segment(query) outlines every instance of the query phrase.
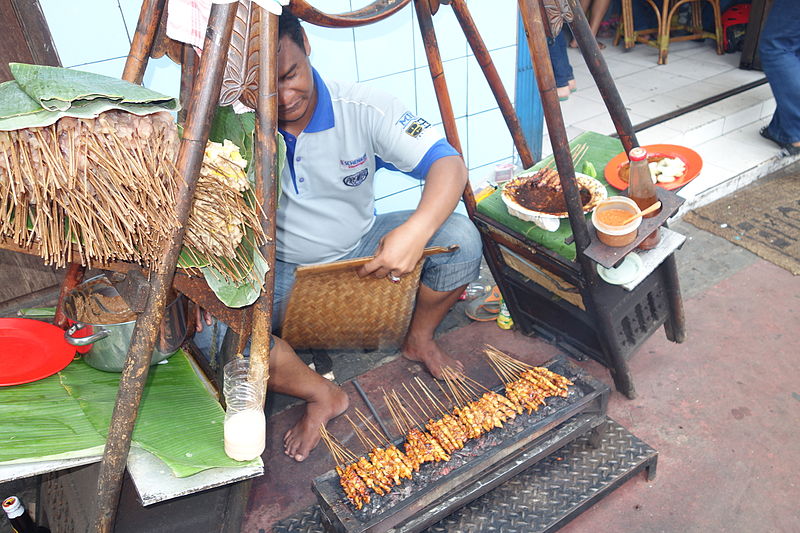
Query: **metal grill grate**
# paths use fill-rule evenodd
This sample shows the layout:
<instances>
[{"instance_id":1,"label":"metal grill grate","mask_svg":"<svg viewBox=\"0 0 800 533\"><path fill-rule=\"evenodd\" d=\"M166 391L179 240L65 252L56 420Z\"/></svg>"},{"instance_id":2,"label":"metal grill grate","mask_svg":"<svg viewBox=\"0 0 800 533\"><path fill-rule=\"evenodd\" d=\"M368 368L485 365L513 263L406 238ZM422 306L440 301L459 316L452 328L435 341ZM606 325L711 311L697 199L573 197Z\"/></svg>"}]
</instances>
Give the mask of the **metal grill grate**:
<instances>
[{"instance_id":1,"label":"metal grill grate","mask_svg":"<svg viewBox=\"0 0 800 533\"><path fill-rule=\"evenodd\" d=\"M597 435L597 447L592 448L589 436L579 438L426 530L431 533L476 533L489 530L501 530L508 533L534 533L555 531L640 471L647 470L648 479L654 478L657 459L657 452L611 419L606 419L607 423ZM272 530L278 533L313 533L325 531L319 507L315 505L274 525Z\"/></svg>"}]
</instances>

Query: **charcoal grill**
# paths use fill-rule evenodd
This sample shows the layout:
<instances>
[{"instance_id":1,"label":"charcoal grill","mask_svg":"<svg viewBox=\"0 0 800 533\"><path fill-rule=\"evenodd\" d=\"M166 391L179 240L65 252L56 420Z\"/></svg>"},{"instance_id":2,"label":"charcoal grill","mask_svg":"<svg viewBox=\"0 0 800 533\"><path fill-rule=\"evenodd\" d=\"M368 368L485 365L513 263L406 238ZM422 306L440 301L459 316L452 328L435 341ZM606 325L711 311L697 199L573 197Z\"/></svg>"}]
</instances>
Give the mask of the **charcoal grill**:
<instances>
[{"instance_id":1,"label":"charcoal grill","mask_svg":"<svg viewBox=\"0 0 800 533\"><path fill-rule=\"evenodd\" d=\"M312 487L317 497L323 522L327 530L344 533L419 531L447 516L570 442L590 432L605 421L605 414L610 388L565 359L557 359L545 364L549 369L570 379L574 384L565 398L552 397L537 411L529 415L524 413L505 425L467 443L463 449L453 453L450 462L424 464L411 480L395 488L385 496L372 495L372 501L358 511L350 504L341 488L338 475L332 470L315 479Z\"/></svg>"}]
</instances>

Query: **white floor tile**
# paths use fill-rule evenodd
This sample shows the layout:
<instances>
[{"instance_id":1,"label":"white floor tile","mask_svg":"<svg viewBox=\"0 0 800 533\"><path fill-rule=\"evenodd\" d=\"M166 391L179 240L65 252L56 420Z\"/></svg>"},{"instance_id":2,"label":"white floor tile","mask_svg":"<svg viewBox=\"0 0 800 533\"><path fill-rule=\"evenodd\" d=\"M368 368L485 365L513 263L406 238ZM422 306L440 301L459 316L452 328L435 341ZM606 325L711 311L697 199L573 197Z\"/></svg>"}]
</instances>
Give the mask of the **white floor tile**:
<instances>
[{"instance_id":1,"label":"white floor tile","mask_svg":"<svg viewBox=\"0 0 800 533\"><path fill-rule=\"evenodd\" d=\"M777 151L764 147L758 147L752 142L740 142L723 136L695 146L695 150L702 156L705 161L731 171L733 176L746 171L775 156Z\"/></svg>"},{"instance_id":2,"label":"white floor tile","mask_svg":"<svg viewBox=\"0 0 800 533\"><path fill-rule=\"evenodd\" d=\"M704 109L699 109L669 120L668 124L670 128L686 133L699 128L706 127L712 123L719 122L720 133L724 122L724 116L720 114Z\"/></svg>"},{"instance_id":3,"label":"white floor tile","mask_svg":"<svg viewBox=\"0 0 800 533\"><path fill-rule=\"evenodd\" d=\"M632 112L652 118L658 117L685 107L689 102L683 99L678 99L671 97L660 95L654 95L643 100L631 103L626 102L628 109Z\"/></svg>"},{"instance_id":4,"label":"white floor tile","mask_svg":"<svg viewBox=\"0 0 800 533\"><path fill-rule=\"evenodd\" d=\"M771 119L771 118L775 111L776 107L776 103L774 98L763 101L761 112L761 118L767 118Z\"/></svg>"},{"instance_id":5,"label":"white floor tile","mask_svg":"<svg viewBox=\"0 0 800 533\"><path fill-rule=\"evenodd\" d=\"M756 106L760 107L764 101L747 91L742 93L729 97L704 107L703 109L709 111L716 113L723 116L727 116L748 108Z\"/></svg>"},{"instance_id":6,"label":"white floor tile","mask_svg":"<svg viewBox=\"0 0 800 533\"><path fill-rule=\"evenodd\" d=\"M659 144L675 144L678 139L682 139L683 133L664 124L660 124L638 132L635 134L640 145Z\"/></svg>"},{"instance_id":7,"label":"white floor tile","mask_svg":"<svg viewBox=\"0 0 800 533\"><path fill-rule=\"evenodd\" d=\"M726 115L724 119L723 135L730 133L756 121L761 118L761 114L762 104L757 103Z\"/></svg>"},{"instance_id":8,"label":"white floor tile","mask_svg":"<svg viewBox=\"0 0 800 533\"><path fill-rule=\"evenodd\" d=\"M644 92L656 92L661 93L689 85L694 81L684 76L675 73L664 71L660 69L649 69L645 72L635 72L615 80L616 83L636 88Z\"/></svg>"},{"instance_id":9,"label":"white floor tile","mask_svg":"<svg viewBox=\"0 0 800 533\"><path fill-rule=\"evenodd\" d=\"M707 123L687 131L684 131L682 139L682 143L687 146L696 146L714 139L721 136L725 119L720 118Z\"/></svg>"},{"instance_id":10,"label":"white floor tile","mask_svg":"<svg viewBox=\"0 0 800 533\"><path fill-rule=\"evenodd\" d=\"M731 171L727 169L706 161L704 161L703 166L698 176L683 187L678 191L678 195L690 202L699 195L708 190L728 180L732 177Z\"/></svg>"},{"instance_id":11,"label":"white floor tile","mask_svg":"<svg viewBox=\"0 0 800 533\"><path fill-rule=\"evenodd\" d=\"M747 94L759 99L766 100L773 98L773 94L769 84L765 83L746 92Z\"/></svg>"},{"instance_id":12,"label":"white floor tile","mask_svg":"<svg viewBox=\"0 0 800 533\"><path fill-rule=\"evenodd\" d=\"M609 58L606 58L607 65L612 76L615 80L634 73L643 71L640 66L620 59L616 57Z\"/></svg>"},{"instance_id":13,"label":"white floor tile","mask_svg":"<svg viewBox=\"0 0 800 533\"><path fill-rule=\"evenodd\" d=\"M764 159L774 156L779 151L779 147L771 141L762 137L759 133L760 128L769 122L765 119L759 119L724 135L723 138L743 144L747 144L750 146L749 150L763 155Z\"/></svg>"},{"instance_id":14,"label":"white floor tile","mask_svg":"<svg viewBox=\"0 0 800 533\"><path fill-rule=\"evenodd\" d=\"M615 127L609 113L605 111L605 113L595 116L583 121L575 123L576 127L589 131L593 131L601 134L610 135L616 133ZM629 117L632 124L633 125L643 122L647 118L633 113L629 113Z\"/></svg>"},{"instance_id":15,"label":"white floor tile","mask_svg":"<svg viewBox=\"0 0 800 533\"><path fill-rule=\"evenodd\" d=\"M664 95L678 99L690 99L695 102L711 97L715 96L725 91L730 89L730 87L726 87L707 81L700 81L686 85L680 88L668 91Z\"/></svg>"},{"instance_id":16,"label":"white floor tile","mask_svg":"<svg viewBox=\"0 0 800 533\"><path fill-rule=\"evenodd\" d=\"M587 119L605 112L605 107L602 103L585 97L581 94L577 93L573 93L567 101L561 102L561 109L565 124L576 124Z\"/></svg>"},{"instance_id":17,"label":"white floor tile","mask_svg":"<svg viewBox=\"0 0 800 533\"><path fill-rule=\"evenodd\" d=\"M632 48L627 50L616 58L622 61L630 63L646 68L657 66L658 52L656 48L648 46L644 44L637 44Z\"/></svg>"},{"instance_id":18,"label":"white floor tile","mask_svg":"<svg viewBox=\"0 0 800 533\"><path fill-rule=\"evenodd\" d=\"M755 70L746 70L735 68L715 75L711 81L722 86L735 87L759 80L764 79L764 75L763 72Z\"/></svg>"}]
</instances>

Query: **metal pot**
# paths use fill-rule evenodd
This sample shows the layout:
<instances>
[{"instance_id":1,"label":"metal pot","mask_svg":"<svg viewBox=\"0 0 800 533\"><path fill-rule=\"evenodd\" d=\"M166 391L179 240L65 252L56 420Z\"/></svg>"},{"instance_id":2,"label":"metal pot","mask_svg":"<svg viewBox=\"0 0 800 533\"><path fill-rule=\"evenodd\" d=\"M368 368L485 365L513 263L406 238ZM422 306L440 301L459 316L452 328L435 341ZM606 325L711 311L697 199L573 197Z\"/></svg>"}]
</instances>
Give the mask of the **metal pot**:
<instances>
[{"instance_id":1,"label":"metal pot","mask_svg":"<svg viewBox=\"0 0 800 533\"><path fill-rule=\"evenodd\" d=\"M64 335L67 342L76 347L91 346L83 356L84 361L92 367L109 372L121 372L125 362L136 320L129 320L118 322L112 319L103 324L83 323L78 321L78 300L99 296L112 297L120 296L105 276L98 276L84 282L68 293L64 300L64 312L71 325ZM151 365L165 360L176 352L185 339L187 330L186 315L187 300L182 294L167 305L151 360ZM120 314L131 316L128 311Z\"/></svg>"}]
</instances>

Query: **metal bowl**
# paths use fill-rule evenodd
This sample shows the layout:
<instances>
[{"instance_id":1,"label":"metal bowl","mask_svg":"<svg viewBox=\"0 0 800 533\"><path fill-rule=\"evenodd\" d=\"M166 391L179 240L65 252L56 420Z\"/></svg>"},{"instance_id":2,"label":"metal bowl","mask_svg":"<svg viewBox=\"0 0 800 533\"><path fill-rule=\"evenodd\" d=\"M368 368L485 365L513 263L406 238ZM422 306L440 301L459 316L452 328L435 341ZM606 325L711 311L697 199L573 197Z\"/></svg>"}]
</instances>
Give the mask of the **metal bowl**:
<instances>
[{"instance_id":1,"label":"metal bowl","mask_svg":"<svg viewBox=\"0 0 800 533\"><path fill-rule=\"evenodd\" d=\"M135 319L131 320L132 312L128 309L108 312L102 323L87 323L79 321L78 310L82 300L100 297L112 298L120 296L106 277L101 275L87 280L68 293L64 301L64 312L71 325L65 333L65 340L70 344L77 347L90 347L83 355L84 362L93 367L108 372L121 372L125 363L135 324ZM176 352L186 338L187 328L186 316L187 301L184 295L178 295L166 308L151 359L151 365L165 360ZM117 322L115 315L126 319Z\"/></svg>"}]
</instances>

